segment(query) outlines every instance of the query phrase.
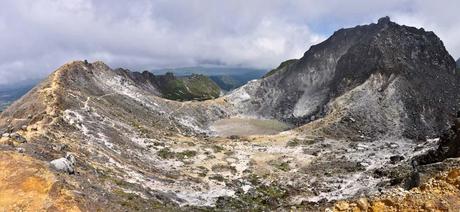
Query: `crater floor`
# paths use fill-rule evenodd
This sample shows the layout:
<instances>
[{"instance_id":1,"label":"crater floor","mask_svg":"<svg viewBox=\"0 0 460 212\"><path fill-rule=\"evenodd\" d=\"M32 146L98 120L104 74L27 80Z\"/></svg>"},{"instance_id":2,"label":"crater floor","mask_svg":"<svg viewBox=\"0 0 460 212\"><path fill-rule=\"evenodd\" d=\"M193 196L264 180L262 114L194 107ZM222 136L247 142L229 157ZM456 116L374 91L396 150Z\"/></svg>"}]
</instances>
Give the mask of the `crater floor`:
<instances>
[{"instance_id":1,"label":"crater floor","mask_svg":"<svg viewBox=\"0 0 460 212\"><path fill-rule=\"evenodd\" d=\"M262 135L273 135L281 132L286 130L290 128L290 126L284 123L277 120L261 119L248 118L236 117L226 119L222 119L215 122L210 126L210 128L215 136L220 136L225 137L234 135L239 136Z\"/></svg>"}]
</instances>

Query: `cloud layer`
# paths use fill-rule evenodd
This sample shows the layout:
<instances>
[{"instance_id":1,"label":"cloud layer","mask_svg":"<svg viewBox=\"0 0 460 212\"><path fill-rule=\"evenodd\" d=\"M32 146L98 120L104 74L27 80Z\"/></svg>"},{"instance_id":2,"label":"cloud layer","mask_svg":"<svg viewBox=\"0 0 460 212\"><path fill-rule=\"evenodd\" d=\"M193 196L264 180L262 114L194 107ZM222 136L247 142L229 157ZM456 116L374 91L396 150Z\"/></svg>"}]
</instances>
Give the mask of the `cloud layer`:
<instances>
[{"instance_id":1,"label":"cloud layer","mask_svg":"<svg viewBox=\"0 0 460 212\"><path fill-rule=\"evenodd\" d=\"M374 22L381 16L390 15L392 19L400 23L425 28L438 34L454 57L460 56L460 32L458 10L460 2L456 0L436 1L398 0L376 1L354 0L347 1L337 0L326 1L314 0L283 1L279 0L239 0L227 1L205 0L134 0L130 1L100 0L3 0L0 9L0 46L4 47L0 54L0 84L13 83L21 80L44 77L57 67L70 60L102 60L114 67L127 67L135 70L203 65L239 66L269 69L276 66L283 60L300 57L310 46L323 40L338 28Z\"/></svg>"}]
</instances>

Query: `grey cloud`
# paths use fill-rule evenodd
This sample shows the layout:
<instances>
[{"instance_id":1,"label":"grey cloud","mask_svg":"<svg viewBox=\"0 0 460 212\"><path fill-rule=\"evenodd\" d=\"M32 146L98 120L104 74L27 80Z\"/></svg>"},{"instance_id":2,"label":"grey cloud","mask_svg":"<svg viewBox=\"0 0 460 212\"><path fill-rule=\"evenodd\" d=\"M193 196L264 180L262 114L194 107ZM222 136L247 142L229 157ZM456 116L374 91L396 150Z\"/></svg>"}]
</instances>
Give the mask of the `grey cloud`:
<instances>
[{"instance_id":1,"label":"grey cloud","mask_svg":"<svg viewBox=\"0 0 460 212\"><path fill-rule=\"evenodd\" d=\"M352 0L348 1L332 0L327 2L318 0L297 0L291 1L271 0L235 1L190 0L186 1L146 0L121 1L109 0L6 0L1 2L0 13L0 46L4 47L0 55L0 84L31 78L43 77L59 66L68 61L77 59L102 60L114 67L125 67L137 70L168 67L204 65L242 66L268 69L278 65L283 60L300 57L311 45L319 42L328 36L335 28L367 23L389 13L394 19L409 25L423 26L441 36L453 56L460 56L458 18L453 15L460 6L456 1L443 1L444 9L438 1L395 0L381 1Z\"/></svg>"}]
</instances>

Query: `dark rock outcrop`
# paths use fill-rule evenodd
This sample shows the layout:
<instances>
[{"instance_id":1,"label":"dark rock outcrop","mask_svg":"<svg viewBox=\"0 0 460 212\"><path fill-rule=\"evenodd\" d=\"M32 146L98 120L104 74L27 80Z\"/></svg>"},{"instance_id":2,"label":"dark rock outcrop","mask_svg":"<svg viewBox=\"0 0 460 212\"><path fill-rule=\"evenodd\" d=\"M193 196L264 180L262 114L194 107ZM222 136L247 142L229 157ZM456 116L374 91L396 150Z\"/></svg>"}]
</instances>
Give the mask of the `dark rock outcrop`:
<instances>
[{"instance_id":1,"label":"dark rock outcrop","mask_svg":"<svg viewBox=\"0 0 460 212\"><path fill-rule=\"evenodd\" d=\"M411 27L398 25L386 17L379 20L377 24L373 24L338 30L329 38L320 44L312 46L299 60L288 61L259 81L247 85L231 94L229 98L233 100L243 113L281 120L300 125L313 121L321 117L328 118L322 126L330 131L340 132L351 131L347 134L357 134L358 129L366 136L372 137L385 134L400 135L411 138L423 138L428 135L437 134L447 127L460 102L460 77L455 73L456 65L454 59L449 55L442 42L434 33ZM342 124L344 118L357 120L353 123Z\"/></svg>"},{"instance_id":2,"label":"dark rock outcrop","mask_svg":"<svg viewBox=\"0 0 460 212\"><path fill-rule=\"evenodd\" d=\"M429 151L425 154L418 157L413 160L418 161L419 164L423 165L435 163L443 161L449 158L455 158L460 157L460 112L459 112L455 121L454 120L454 125L441 136L439 140L439 144L437 149Z\"/></svg>"}]
</instances>

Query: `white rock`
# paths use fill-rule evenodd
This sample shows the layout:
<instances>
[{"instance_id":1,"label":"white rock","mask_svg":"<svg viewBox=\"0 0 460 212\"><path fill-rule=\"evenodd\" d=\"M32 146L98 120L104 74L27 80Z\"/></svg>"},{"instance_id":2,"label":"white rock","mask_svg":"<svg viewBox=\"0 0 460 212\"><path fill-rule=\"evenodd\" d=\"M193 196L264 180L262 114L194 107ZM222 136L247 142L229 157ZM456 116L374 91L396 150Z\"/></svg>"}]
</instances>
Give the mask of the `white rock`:
<instances>
[{"instance_id":1,"label":"white rock","mask_svg":"<svg viewBox=\"0 0 460 212\"><path fill-rule=\"evenodd\" d=\"M398 148L399 146L399 145L395 143L391 143L390 146L390 148Z\"/></svg>"},{"instance_id":2,"label":"white rock","mask_svg":"<svg viewBox=\"0 0 460 212\"><path fill-rule=\"evenodd\" d=\"M75 159L73 155L68 153L67 154L65 158L62 158L56 159L50 162L51 167L52 167L58 171L61 171L66 172L70 174L73 174L75 170L74 169Z\"/></svg>"}]
</instances>

